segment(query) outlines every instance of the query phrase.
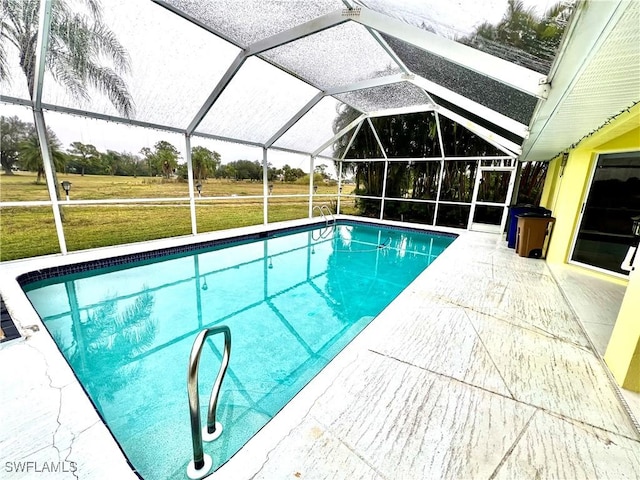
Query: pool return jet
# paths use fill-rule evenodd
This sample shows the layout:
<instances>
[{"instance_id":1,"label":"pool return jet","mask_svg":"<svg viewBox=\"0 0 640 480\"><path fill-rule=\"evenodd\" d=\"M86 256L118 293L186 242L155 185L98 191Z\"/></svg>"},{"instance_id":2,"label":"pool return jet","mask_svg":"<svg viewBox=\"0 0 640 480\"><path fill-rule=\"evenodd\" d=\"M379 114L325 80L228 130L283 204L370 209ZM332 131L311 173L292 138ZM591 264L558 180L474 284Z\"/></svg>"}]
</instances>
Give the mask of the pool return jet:
<instances>
[{"instance_id":1,"label":"pool return jet","mask_svg":"<svg viewBox=\"0 0 640 480\"><path fill-rule=\"evenodd\" d=\"M231 333L229 327L224 325L203 329L197 336L192 347L189 361L187 385L191 425L193 452L193 458L187 466L187 476L194 480L201 479L209 473L213 465L212 458L203 452L203 441L211 442L221 435L223 427L216 419L216 412L219 393L229 362L231 347ZM208 410L207 425L201 429L200 404L198 386L198 370L201 353L205 341L208 337L220 333L224 333L224 350L220 368L212 389Z\"/></svg>"}]
</instances>

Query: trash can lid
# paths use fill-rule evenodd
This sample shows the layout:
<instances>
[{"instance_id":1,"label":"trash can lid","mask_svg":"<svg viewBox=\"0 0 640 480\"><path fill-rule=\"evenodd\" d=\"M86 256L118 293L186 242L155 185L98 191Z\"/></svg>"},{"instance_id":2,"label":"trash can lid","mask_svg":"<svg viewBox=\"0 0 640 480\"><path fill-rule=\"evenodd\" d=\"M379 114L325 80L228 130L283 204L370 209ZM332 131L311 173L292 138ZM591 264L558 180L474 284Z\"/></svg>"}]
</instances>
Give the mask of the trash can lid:
<instances>
[{"instance_id":1,"label":"trash can lid","mask_svg":"<svg viewBox=\"0 0 640 480\"><path fill-rule=\"evenodd\" d=\"M546 218L552 216L550 215L550 211L545 212L539 211L535 212L527 212L519 214L516 215L517 218L527 217L532 218Z\"/></svg>"}]
</instances>

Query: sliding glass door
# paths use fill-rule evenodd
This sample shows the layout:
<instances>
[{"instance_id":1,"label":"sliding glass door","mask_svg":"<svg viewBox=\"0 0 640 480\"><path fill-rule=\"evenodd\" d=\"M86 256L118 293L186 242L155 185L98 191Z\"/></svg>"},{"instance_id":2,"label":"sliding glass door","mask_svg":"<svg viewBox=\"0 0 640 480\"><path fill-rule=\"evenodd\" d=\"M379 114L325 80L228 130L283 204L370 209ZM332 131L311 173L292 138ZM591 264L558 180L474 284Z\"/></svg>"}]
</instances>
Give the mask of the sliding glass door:
<instances>
[{"instance_id":1,"label":"sliding glass door","mask_svg":"<svg viewBox=\"0 0 640 480\"><path fill-rule=\"evenodd\" d=\"M579 228L576 235L571 256L572 261L616 273L627 274L620 266L633 239L631 234L632 224L631 218L640 214L640 152L630 152L626 153L604 154L599 155L586 201L583 206Z\"/></svg>"}]
</instances>

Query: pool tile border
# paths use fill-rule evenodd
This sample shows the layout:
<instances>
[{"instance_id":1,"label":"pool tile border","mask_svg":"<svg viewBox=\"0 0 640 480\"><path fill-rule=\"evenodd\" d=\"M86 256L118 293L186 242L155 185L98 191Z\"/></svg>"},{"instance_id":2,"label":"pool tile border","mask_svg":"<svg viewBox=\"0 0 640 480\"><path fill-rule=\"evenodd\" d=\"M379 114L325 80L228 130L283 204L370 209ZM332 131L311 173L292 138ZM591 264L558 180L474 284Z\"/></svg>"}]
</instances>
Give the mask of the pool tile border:
<instances>
[{"instance_id":1,"label":"pool tile border","mask_svg":"<svg viewBox=\"0 0 640 480\"><path fill-rule=\"evenodd\" d=\"M322 224L322 222L300 226L288 226L261 232L243 234L225 238L209 240L195 243L171 247L167 247L143 252L127 254L109 258L100 259L41 269L25 273L17 277L18 284L22 287L38 282L62 276L77 274L107 268L130 264L138 262L150 261L165 257L177 256L206 249L218 248L226 245L268 238L273 238L281 234L296 231L302 232L310 230ZM363 225L368 226L377 225L390 230L432 234L456 239L457 234L433 230L376 223L374 218L370 221L365 221L350 219L341 219L327 222L330 225Z\"/></svg>"}]
</instances>

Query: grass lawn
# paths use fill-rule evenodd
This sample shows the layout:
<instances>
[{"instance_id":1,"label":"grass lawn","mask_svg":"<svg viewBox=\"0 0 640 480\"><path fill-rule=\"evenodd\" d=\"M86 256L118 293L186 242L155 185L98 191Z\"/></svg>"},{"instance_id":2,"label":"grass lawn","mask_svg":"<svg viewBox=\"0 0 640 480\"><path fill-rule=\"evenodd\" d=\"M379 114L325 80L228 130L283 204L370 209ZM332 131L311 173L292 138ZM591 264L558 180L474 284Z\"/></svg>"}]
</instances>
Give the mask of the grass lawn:
<instances>
[{"instance_id":1,"label":"grass lawn","mask_svg":"<svg viewBox=\"0 0 640 480\"><path fill-rule=\"evenodd\" d=\"M188 201L179 203L136 204L132 205L71 205L62 207L65 220L63 225L68 250L72 251L191 234L191 228ZM207 180L203 187L203 196L228 196L229 200L198 200L196 204L196 218L198 233L263 223L263 199L234 198L262 194L262 184L257 182L240 182L221 180ZM4 261L60 252L51 207L2 207L0 211L0 260ZM58 179L72 181L71 199L188 197L187 182L167 181L157 178L65 175ZM275 182L273 196L269 198L269 223L308 217L308 198L278 198L277 195L308 194L308 185L288 184ZM8 201L48 200L46 184L35 185L36 174L20 172L10 176L0 175L0 200ZM320 185L317 194L337 194L337 186ZM343 203L342 213L356 213L351 200ZM329 203L331 197L320 197L315 203Z\"/></svg>"},{"instance_id":2,"label":"grass lawn","mask_svg":"<svg viewBox=\"0 0 640 480\"><path fill-rule=\"evenodd\" d=\"M70 198L76 200L150 198L163 198L188 197L189 193L187 181L174 179L167 180L159 177L133 177L68 174L58 174L58 180L72 182ZM31 172L17 172L13 175L0 174L0 201L28 201L49 199L47 188L43 178L40 184L36 184L36 174ZM261 182L211 179L202 181L202 197L225 196L239 196L262 195L263 187ZM273 182L273 195L298 194L308 194L308 184ZM337 186L320 184L318 188L317 194L337 194Z\"/></svg>"}]
</instances>

